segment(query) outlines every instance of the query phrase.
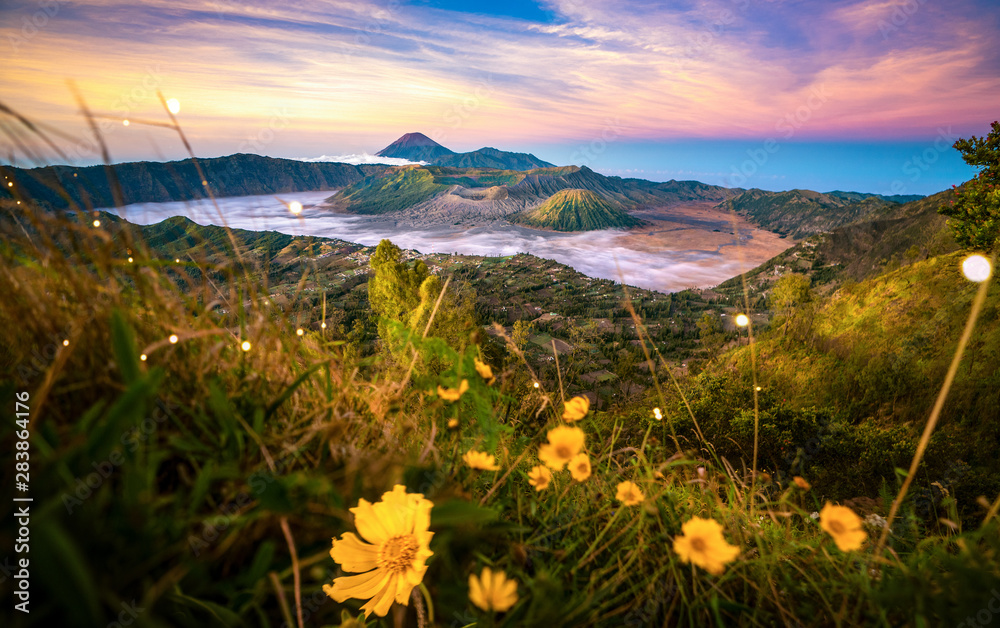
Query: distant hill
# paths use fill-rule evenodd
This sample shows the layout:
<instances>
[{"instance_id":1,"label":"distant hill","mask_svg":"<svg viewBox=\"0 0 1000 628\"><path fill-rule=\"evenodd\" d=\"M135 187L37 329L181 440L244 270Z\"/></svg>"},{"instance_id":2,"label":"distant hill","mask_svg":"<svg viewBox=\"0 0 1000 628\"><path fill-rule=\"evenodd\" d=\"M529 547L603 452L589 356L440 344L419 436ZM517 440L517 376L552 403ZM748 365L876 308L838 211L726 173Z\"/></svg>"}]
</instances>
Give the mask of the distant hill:
<instances>
[{"instance_id":1,"label":"distant hill","mask_svg":"<svg viewBox=\"0 0 1000 628\"><path fill-rule=\"evenodd\" d=\"M756 189L750 189L720 203L719 208L732 210L749 218L766 229L799 238L830 231L838 227L858 221L873 219L887 214L890 208L898 207L898 203L886 200L876 195L864 196L854 193L825 194L809 190L794 189L782 192L773 192Z\"/></svg>"},{"instance_id":2,"label":"distant hill","mask_svg":"<svg viewBox=\"0 0 1000 628\"><path fill-rule=\"evenodd\" d=\"M457 153L439 144L422 133L414 132L405 134L385 148L377 152L377 156L399 158L441 166L463 168L487 168L507 170L528 170L538 168L554 167L554 164L544 161L531 154L508 152L489 147L465 153Z\"/></svg>"},{"instance_id":3,"label":"distant hill","mask_svg":"<svg viewBox=\"0 0 1000 628\"><path fill-rule=\"evenodd\" d=\"M888 208L886 213L875 219L861 221L835 228L829 232L811 236L751 271L747 275L748 281L757 290L764 290L781 275L791 271L810 275L814 286L836 285L846 280L860 281L875 277L882 273L931 257L954 252L959 248L947 224L947 219L938 212L938 208L954 199L954 190L947 190L937 194ZM740 287L740 279L734 278L720 285L722 289Z\"/></svg>"},{"instance_id":4,"label":"distant hill","mask_svg":"<svg viewBox=\"0 0 1000 628\"><path fill-rule=\"evenodd\" d=\"M548 228L558 231L584 231L613 228L630 228L639 225L643 222L609 203L603 198L591 191L578 189L564 189L551 196L540 207L514 215L510 221L534 227Z\"/></svg>"},{"instance_id":5,"label":"distant hill","mask_svg":"<svg viewBox=\"0 0 1000 628\"><path fill-rule=\"evenodd\" d=\"M538 168L555 167L550 163L542 160L529 153L518 153L503 151L490 147L486 147L475 151L448 155L436 160L435 165L451 167L468 168L492 168L510 170L529 170Z\"/></svg>"},{"instance_id":6,"label":"distant hill","mask_svg":"<svg viewBox=\"0 0 1000 628\"><path fill-rule=\"evenodd\" d=\"M376 156L405 159L416 162L436 162L439 158L455 155L453 151L444 147L422 133L416 132L405 134L383 149L377 152Z\"/></svg>"},{"instance_id":7,"label":"distant hill","mask_svg":"<svg viewBox=\"0 0 1000 628\"><path fill-rule=\"evenodd\" d=\"M312 163L247 154L236 154L231 156L198 160L212 193L218 197L270 194L343 188L368 176L383 173L388 166L318 162ZM48 166L34 169L2 167L3 174L11 177L20 196L31 198L40 205L52 209L62 209L74 206L85 207L111 207L115 204L106 168L102 166L77 167L69 166ZM126 203L182 201L205 198L207 194L192 159L169 162L129 162L111 166ZM11 196L5 188L0 194L0 198Z\"/></svg>"},{"instance_id":8,"label":"distant hill","mask_svg":"<svg viewBox=\"0 0 1000 628\"><path fill-rule=\"evenodd\" d=\"M693 200L718 201L741 191L693 182L658 182L604 176L585 167L547 167L520 171L483 168L456 168L436 166L404 166L390 168L347 187L326 200L334 209L361 214L387 214L398 220L415 225L477 223L507 219L521 212L521 223L563 230L585 230L638 225L639 221L628 216L628 212L640 208ZM528 213L549 202L555 195L568 190L574 190L576 195L563 195L546 208L545 216ZM579 220L562 211L577 211L569 200L579 204Z\"/></svg>"},{"instance_id":9,"label":"distant hill","mask_svg":"<svg viewBox=\"0 0 1000 628\"><path fill-rule=\"evenodd\" d=\"M855 201L859 201L873 196L888 201L901 204L919 200L926 197L923 195L886 195L869 193L849 192L836 190L824 193L829 196Z\"/></svg>"}]
</instances>

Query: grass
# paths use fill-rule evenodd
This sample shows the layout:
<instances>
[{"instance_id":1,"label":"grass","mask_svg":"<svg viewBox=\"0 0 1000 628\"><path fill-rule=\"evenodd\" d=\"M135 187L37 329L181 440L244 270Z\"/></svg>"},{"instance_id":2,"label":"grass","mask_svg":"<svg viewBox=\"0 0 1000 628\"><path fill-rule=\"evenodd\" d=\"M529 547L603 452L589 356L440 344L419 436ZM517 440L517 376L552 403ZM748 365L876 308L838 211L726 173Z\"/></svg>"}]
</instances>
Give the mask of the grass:
<instances>
[{"instance_id":1,"label":"grass","mask_svg":"<svg viewBox=\"0 0 1000 628\"><path fill-rule=\"evenodd\" d=\"M549 430L562 423L561 386L546 383L514 343L492 365L498 379L492 385L474 372L481 334L450 345L396 324L387 328L413 348L413 360L439 366L423 370L301 322L314 312L300 293L279 308L268 303L268 274L235 238L194 245L185 264L164 264L153 255L138 229L122 222L94 227L83 215L42 212L26 200L0 207L0 324L4 325L2 395L30 392L32 583L31 625L105 626L133 607L137 625L232 626L334 625L344 609L355 617L363 600L334 603L320 588L343 574L330 556L330 538L355 529L349 509L400 484L431 499L432 556L419 603L396 606L385 619L370 616L369 625L636 626L768 626L945 625L986 609L1000 582L1000 533L991 497L962 528L918 526L912 501L904 501L885 554L872 551L879 525L867 527L870 543L859 551L841 552L810 514L823 507L824 492L749 473L750 457L724 455L724 437L701 414L709 402L720 415L739 413L740 447L749 448L758 425L763 445L785 426L765 395L758 414L739 409L751 391L737 378L707 397L690 381L674 386L648 344L654 385L642 403L591 412L580 424L594 471L581 483L558 471L552 486L537 492L526 480ZM717 520L740 553L720 576L683 562L671 548L684 523L697 516ZM490 615L470 604L466 582L487 565L518 581L519 602L505 614ZM460 461L470 448L495 454L500 471L476 472ZM616 486L625 479L639 484L647 499L627 508L615 501ZM471 387L455 404L438 398L437 386L455 387L464 378ZM759 348L772 356L786 346L765 337ZM650 404L666 409L664 421L653 419ZM896 487L888 485L884 501L893 501ZM3 537L15 535L6 517Z\"/></svg>"}]
</instances>

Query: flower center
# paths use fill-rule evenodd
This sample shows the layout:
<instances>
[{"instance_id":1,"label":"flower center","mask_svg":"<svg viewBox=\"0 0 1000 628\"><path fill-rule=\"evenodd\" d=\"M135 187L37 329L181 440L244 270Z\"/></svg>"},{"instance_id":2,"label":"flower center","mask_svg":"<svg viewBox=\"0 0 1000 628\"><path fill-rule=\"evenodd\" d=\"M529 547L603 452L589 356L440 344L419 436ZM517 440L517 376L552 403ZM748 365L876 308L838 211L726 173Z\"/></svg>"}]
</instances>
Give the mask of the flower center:
<instances>
[{"instance_id":1,"label":"flower center","mask_svg":"<svg viewBox=\"0 0 1000 628\"><path fill-rule=\"evenodd\" d=\"M841 534L845 532L845 527L843 523L838 520L834 520L829 523L830 528L834 534Z\"/></svg>"},{"instance_id":2,"label":"flower center","mask_svg":"<svg viewBox=\"0 0 1000 628\"><path fill-rule=\"evenodd\" d=\"M379 549L377 561L377 567L395 573L401 573L411 566L416 556L419 545L414 535L400 535L389 538Z\"/></svg>"},{"instance_id":3,"label":"flower center","mask_svg":"<svg viewBox=\"0 0 1000 628\"><path fill-rule=\"evenodd\" d=\"M705 540L699 537L695 537L690 541L692 549L698 552L704 552L706 548Z\"/></svg>"},{"instance_id":4,"label":"flower center","mask_svg":"<svg viewBox=\"0 0 1000 628\"><path fill-rule=\"evenodd\" d=\"M570 458L572 454L568 446L564 445L557 445L555 449L557 455L561 458Z\"/></svg>"}]
</instances>

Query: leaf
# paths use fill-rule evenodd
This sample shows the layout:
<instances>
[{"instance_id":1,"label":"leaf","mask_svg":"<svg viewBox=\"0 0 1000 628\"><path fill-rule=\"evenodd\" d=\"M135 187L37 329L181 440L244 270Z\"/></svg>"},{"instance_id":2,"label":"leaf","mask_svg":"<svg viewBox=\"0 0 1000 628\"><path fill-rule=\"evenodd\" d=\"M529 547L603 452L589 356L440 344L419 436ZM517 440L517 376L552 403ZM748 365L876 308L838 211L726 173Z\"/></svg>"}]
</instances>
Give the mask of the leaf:
<instances>
[{"instance_id":1,"label":"leaf","mask_svg":"<svg viewBox=\"0 0 1000 628\"><path fill-rule=\"evenodd\" d=\"M281 477L270 476L270 481L266 482L266 486L256 495L262 507L268 510L277 513L287 513L292 511L293 507L286 488Z\"/></svg>"},{"instance_id":2,"label":"leaf","mask_svg":"<svg viewBox=\"0 0 1000 628\"><path fill-rule=\"evenodd\" d=\"M452 499L440 505L435 505L431 512L431 527L441 526L445 527L463 525L481 525L495 521L498 517L498 513L493 509L485 508L464 500Z\"/></svg>"},{"instance_id":3,"label":"leaf","mask_svg":"<svg viewBox=\"0 0 1000 628\"><path fill-rule=\"evenodd\" d=\"M130 326L126 322L120 310L115 309L112 314L110 323L112 347L121 373L124 381L127 385L131 385L141 377L141 373L134 333Z\"/></svg>"},{"instance_id":4,"label":"leaf","mask_svg":"<svg viewBox=\"0 0 1000 628\"><path fill-rule=\"evenodd\" d=\"M306 379L323 365L323 363L317 363L310 367L298 377L269 405L266 412L265 419L270 418L280 405L290 397L294 392Z\"/></svg>"},{"instance_id":5,"label":"leaf","mask_svg":"<svg viewBox=\"0 0 1000 628\"><path fill-rule=\"evenodd\" d=\"M221 624L225 626L238 626L244 624L239 616L232 611L220 605L210 601L199 599L179 593L175 593L170 597L173 601L189 607L202 610L206 612Z\"/></svg>"}]
</instances>

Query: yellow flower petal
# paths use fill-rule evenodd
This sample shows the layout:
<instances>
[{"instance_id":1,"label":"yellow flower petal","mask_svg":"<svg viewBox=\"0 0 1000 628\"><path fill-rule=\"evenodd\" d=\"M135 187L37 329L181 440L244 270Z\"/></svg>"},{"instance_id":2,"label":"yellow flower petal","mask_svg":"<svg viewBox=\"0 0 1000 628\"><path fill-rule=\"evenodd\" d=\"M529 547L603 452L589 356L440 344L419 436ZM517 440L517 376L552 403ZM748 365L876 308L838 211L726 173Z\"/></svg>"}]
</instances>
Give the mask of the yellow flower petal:
<instances>
[{"instance_id":1,"label":"yellow flower petal","mask_svg":"<svg viewBox=\"0 0 1000 628\"><path fill-rule=\"evenodd\" d=\"M820 512L820 524L822 529L832 536L838 548L844 552L852 551L861 549L868 535L863 529L860 517L847 507L833 505L828 501Z\"/></svg>"},{"instance_id":2,"label":"yellow flower petal","mask_svg":"<svg viewBox=\"0 0 1000 628\"><path fill-rule=\"evenodd\" d=\"M518 601L516 581L508 579L505 573L501 571L494 572L488 567L484 567L480 577L470 574L469 579L469 598L476 606L485 611L506 612Z\"/></svg>"},{"instance_id":3,"label":"yellow flower petal","mask_svg":"<svg viewBox=\"0 0 1000 628\"><path fill-rule=\"evenodd\" d=\"M373 545L361 542L355 534L349 532L344 534L340 540L334 539L330 554L334 561L340 564L346 572L364 572L375 568L377 560L377 548Z\"/></svg>"},{"instance_id":4,"label":"yellow flower petal","mask_svg":"<svg viewBox=\"0 0 1000 628\"><path fill-rule=\"evenodd\" d=\"M474 365L477 372L481 377L489 383L491 383L495 380L491 367L477 358L474 358Z\"/></svg>"},{"instance_id":5,"label":"yellow flower petal","mask_svg":"<svg viewBox=\"0 0 1000 628\"><path fill-rule=\"evenodd\" d=\"M718 575L724 572L726 564L733 561L740 553L739 548L728 543L723 536L722 526L714 520L695 517L682 525L682 535L674 538L673 550L683 562L694 564L703 568L713 575Z\"/></svg>"},{"instance_id":6,"label":"yellow flower petal","mask_svg":"<svg viewBox=\"0 0 1000 628\"><path fill-rule=\"evenodd\" d=\"M573 457L569 463L569 468L573 479L582 482L588 479L591 474L591 463L589 457L586 453L580 453Z\"/></svg>"},{"instance_id":7,"label":"yellow flower petal","mask_svg":"<svg viewBox=\"0 0 1000 628\"><path fill-rule=\"evenodd\" d=\"M645 496L636 484L630 481L625 481L618 484L617 489L616 499L621 502L625 506L631 506L636 505L644 501Z\"/></svg>"},{"instance_id":8,"label":"yellow flower petal","mask_svg":"<svg viewBox=\"0 0 1000 628\"><path fill-rule=\"evenodd\" d=\"M562 418L567 421L572 422L578 421L586 416L589 411L590 402L588 398L583 396L576 396L565 403Z\"/></svg>"},{"instance_id":9,"label":"yellow flower petal","mask_svg":"<svg viewBox=\"0 0 1000 628\"><path fill-rule=\"evenodd\" d=\"M494 456L485 452L470 450L463 455L463 459L470 468L480 470L497 470L500 468L496 463Z\"/></svg>"},{"instance_id":10,"label":"yellow flower petal","mask_svg":"<svg viewBox=\"0 0 1000 628\"><path fill-rule=\"evenodd\" d=\"M326 584L322 590L339 603L349 598L369 599L362 607L366 614L386 615L394 600L406 605L413 588L421 582L426 571L426 561L432 554L429 544L433 534L428 530L433 503L423 498L423 494L407 493L404 486L396 485L393 490L383 494L380 502L372 504L363 499L351 511L355 516L355 524L359 533L372 544L364 543L350 531L333 541L331 556L346 571L365 571L359 575L336 577L332 586Z\"/></svg>"},{"instance_id":11,"label":"yellow flower petal","mask_svg":"<svg viewBox=\"0 0 1000 628\"><path fill-rule=\"evenodd\" d=\"M536 491L541 491L547 488L550 484L552 480L552 474L548 467L543 465L539 465L532 468L528 474L530 485L535 486Z\"/></svg>"},{"instance_id":12,"label":"yellow flower petal","mask_svg":"<svg viewBox=\"0 0 1000 628\"><path fill-rule=\"evenodd\" d=\"M563 469L567 463L583 449L585 442L585 433L577 427L560 426L548 431L548 443L540 445L538 455L539 459L552 470L559 471Z\"/></svg>"},{"instance_id":13,"label":"yellow flower petal","mask_svg":"<svg viewBox=\"0 0 1000 628\"><path fill-rule=\"evenodd\" d=\"M447 401L453 402L459 400L462 395L467 391L469 387L468 380L463 379L457 389L447 388L438 385L437 390L439 397Z\"/></svg>"}]
</instances>

